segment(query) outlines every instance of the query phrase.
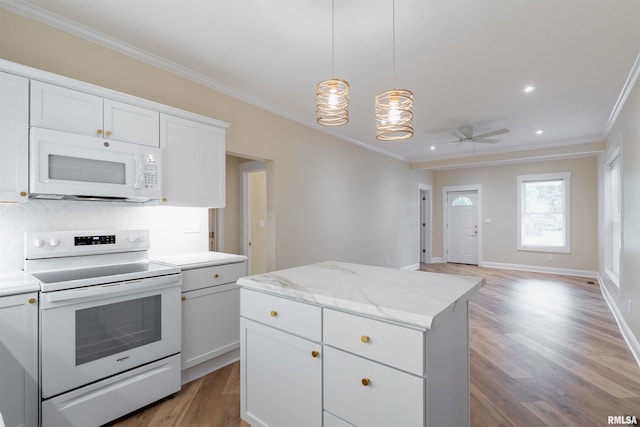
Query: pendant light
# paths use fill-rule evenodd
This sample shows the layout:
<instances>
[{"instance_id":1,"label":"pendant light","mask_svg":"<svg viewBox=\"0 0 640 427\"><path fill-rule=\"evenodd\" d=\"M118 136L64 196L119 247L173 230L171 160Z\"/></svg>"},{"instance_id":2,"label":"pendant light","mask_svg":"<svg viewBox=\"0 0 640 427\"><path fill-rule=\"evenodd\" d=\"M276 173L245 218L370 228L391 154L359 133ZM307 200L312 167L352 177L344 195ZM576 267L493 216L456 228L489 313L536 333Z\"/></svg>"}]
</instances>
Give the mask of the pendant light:
<instances>
[{"instance_id":1,"label":"pendant light","mask_svg":"<svg viewBox=\"0 0 640 427\"><path fill-rule=\"evenodd\" d=\"M336 126L348 123L349 119L348 107L349 103L349 85L347 81L338 79L333 78L322 81L317 85L316 102L316 109L317 123L321 125L330 126ZM335 48L334 37L334 0L332 0L332 73L334 76L334 52Z\"/></svg>"},{"instance_id":2,"label":"pendant light","mask_svg":"<svg viewBox=\"0 0 640 427\"><path fill-rule=\"evenodd\" d=\"M413 127L413 93L405 89L395 89L383 92L376 96L375 103L376 139L384 141L390 141L406 139L412 137L414 132ZM392 66L392 85L395 85L395 0L393 0L392 23L393 36L392 47L393 51Z\"/></svg>"}]
</instances>

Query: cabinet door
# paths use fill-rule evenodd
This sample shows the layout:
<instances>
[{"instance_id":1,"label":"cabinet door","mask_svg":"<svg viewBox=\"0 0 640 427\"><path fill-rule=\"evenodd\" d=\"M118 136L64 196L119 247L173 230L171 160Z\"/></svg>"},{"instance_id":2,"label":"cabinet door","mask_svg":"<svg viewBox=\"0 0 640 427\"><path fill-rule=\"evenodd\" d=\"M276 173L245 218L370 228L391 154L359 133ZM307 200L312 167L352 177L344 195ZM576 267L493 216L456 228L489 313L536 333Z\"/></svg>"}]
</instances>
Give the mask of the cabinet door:
<instances>
[{"instance_id":1,"label":"cabinet door","mask_svg":"<svg viewBox=\"0 0 640 427\"><path fill-rule=\"evenodd\" d=\"M158 112L108 99L104 99L104 131L107 138L125 142L128 142L157 147L159 147L159 114Z\"/></svg>"},{"instance_id":2,"label":"cabinet door","mask_svg":"<svg viewBox=\"0 0 640 427\"><path fill-rule=\"evenodd\" d=\"M322 425L322 363L319 344L295 336L241 317L241 417L254 427L262 426L279 427L314 427Z\"/></svg>"},{"instance_id":3,"label":"cabinet door","mask_svg":"<svg viewBox=\"0 0 640 427\"><path fill-rule=\"evenodd\" d=\"M161 114L160 119L160 144L162 150L163 170L163 205L182 206L223 208L225 204L225 130L217 127Z\"/></svg>"},{"instance_id":4,"label":"cabinet door","mask_svg":"<svg viewBox=\"0 0 640 427\"><path fill-rule=\"evenodd\" d=\"M186 369L230 351L238 348L240 343L240 335L239 312L240 308L239 293L239 287L235 284L227 284L182 293L182 370Z\"/></svg>"},{"instance_id":5,"label":"cabinet door","mask_svg":"<svg viewBox=\"0 0 640 427\"><path fill-rule=\"evenodd\" d=\"M38 351L37 342L38 312L37 293L0 297L0 411L7 427L24 426L37 426L39 401L37 379Z\"/></svg>"},{"instance_id":6,"label":"cabinet door","mask_svg":"<svg viewBox=\"0 0 640 427\"><path fill-rule=\"evenodd\" d=\"M103 134L103 98L77 91L37 81L31 80L31 126L39 127L85 135L98 136Z\"/></svg>"},{"instance_id":7,"label":"cabinet door","mask_svg":"<svg viewBox=\"0 0 640 427\"><path fill-rule=\"evenodd\" d=\"M28 121L29 113L28 109L29 95L28 79L6 73L0 72L0 202L24 202L28 200Z\"/></svg>"}]
</instances>

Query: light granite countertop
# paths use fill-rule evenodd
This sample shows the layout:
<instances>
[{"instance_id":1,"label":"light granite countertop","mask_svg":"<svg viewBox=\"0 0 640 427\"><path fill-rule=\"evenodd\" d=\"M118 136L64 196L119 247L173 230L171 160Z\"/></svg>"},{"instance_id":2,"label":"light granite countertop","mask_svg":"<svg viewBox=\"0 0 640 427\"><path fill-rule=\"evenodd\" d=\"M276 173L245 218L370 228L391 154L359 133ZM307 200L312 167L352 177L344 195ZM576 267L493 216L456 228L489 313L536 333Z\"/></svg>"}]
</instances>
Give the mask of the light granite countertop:
<instances>
[{"instance_id":1,"label":"light granite countertop","mask_svg":"<svg viewBox=\"0 0 640 427\"><path fill-rule=\"evenodd\" d=\"M38 292L40 288L38 281L22 270L11 270L7 271L0 271L0 297L5 296L21 294L33 292Z\"/></svg>"},{"instance_id":2,"label":"light granite countertop","mask_svg":"<svg viewBox=\"0 0 640 427\"><path fill-rule=\"evenodd\" d=\"M355 313L408 324L431 330L450 313L460 307L467 307L465 303L485 282L484 278L406 270L330 261L240 278L237 283L242 287Z\"/></svg>"},{"instance_id":3,"label":"light granite countertop","mask_svg":"<svg viewBox=\"0 0 640 427\"><path fill-rule=\"evenodd\" d=\"M219 252L207 251L202 252L184 253L157 257L153 257L151 260L178 267L184 270L234 263L243 262L248 259L246 256Z\"/></svg>"}]
</instances>

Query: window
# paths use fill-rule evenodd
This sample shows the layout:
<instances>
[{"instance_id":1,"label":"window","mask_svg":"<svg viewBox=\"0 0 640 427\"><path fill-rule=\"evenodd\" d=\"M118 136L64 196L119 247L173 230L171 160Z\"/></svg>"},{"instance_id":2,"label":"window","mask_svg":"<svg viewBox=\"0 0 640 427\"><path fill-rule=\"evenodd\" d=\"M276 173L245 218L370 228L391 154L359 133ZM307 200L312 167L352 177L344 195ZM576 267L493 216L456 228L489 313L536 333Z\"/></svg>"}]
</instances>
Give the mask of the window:
<instances>
[{"instance_id":1,"label":"window","mask_svg":"<svg viewBox=\"0 0 640 427\"><path fill-rule=\"evenodd\" d=\"M616 286L620 288L620 280L619 280L621 264L622 234L622 214L621 157L618 149L606 165L605 176L605 186L604 190L605 194L605 210L604 214L605 220L605 272Z\"/></svg>"},{"instance_id":2,"label":"window","mask_svg":"<svg viewBox=\"0 0 640 427\"><path fill-rule=\"evenodd\" d=\"M554 252L570 252L570 173L558 173L554 174L526 175L517 177L518 193L518 250L524 250Z\"/></svg>"},{"instance_id":3,"label":"window","mask_svg":"<svg viewBox=\"0 0 640 427\"><path fill-rule=\"evenodd\" d=\"M451 206L472 206L474 205L473 201L469 198L464 196L458 196L460 197L456 197L451 203Z\"/></svg>"}]
</instances>

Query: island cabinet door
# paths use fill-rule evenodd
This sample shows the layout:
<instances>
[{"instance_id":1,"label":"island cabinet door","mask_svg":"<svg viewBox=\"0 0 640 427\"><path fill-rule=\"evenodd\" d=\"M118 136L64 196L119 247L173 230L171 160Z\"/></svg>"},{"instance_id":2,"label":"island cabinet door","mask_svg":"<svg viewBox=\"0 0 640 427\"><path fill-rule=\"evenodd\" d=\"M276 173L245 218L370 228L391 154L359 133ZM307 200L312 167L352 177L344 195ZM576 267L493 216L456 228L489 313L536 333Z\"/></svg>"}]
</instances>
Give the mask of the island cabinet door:
<instances>
[{"instance_id":1,"label":"island cabinet door","mask_svg":"<svg viewBox=\"0 0 640 427\"><path fill-rule=\"evenodd\" d=\"M241 417L253 427L320 427L322 423L322 364L321 345L241 317Z\"/></svg>"},{"instance_id":2,"label":"island cabinet door","mask_svg":"<svg viewBox=\"0 0 640 427\"><path fill-rule=\"evenodd\" d=\"M323 354L324 372L324 410L353 425L364 427L425 426L425 387L424 378L413 375L325 345Z\"/></svg>"}]
</instances>

